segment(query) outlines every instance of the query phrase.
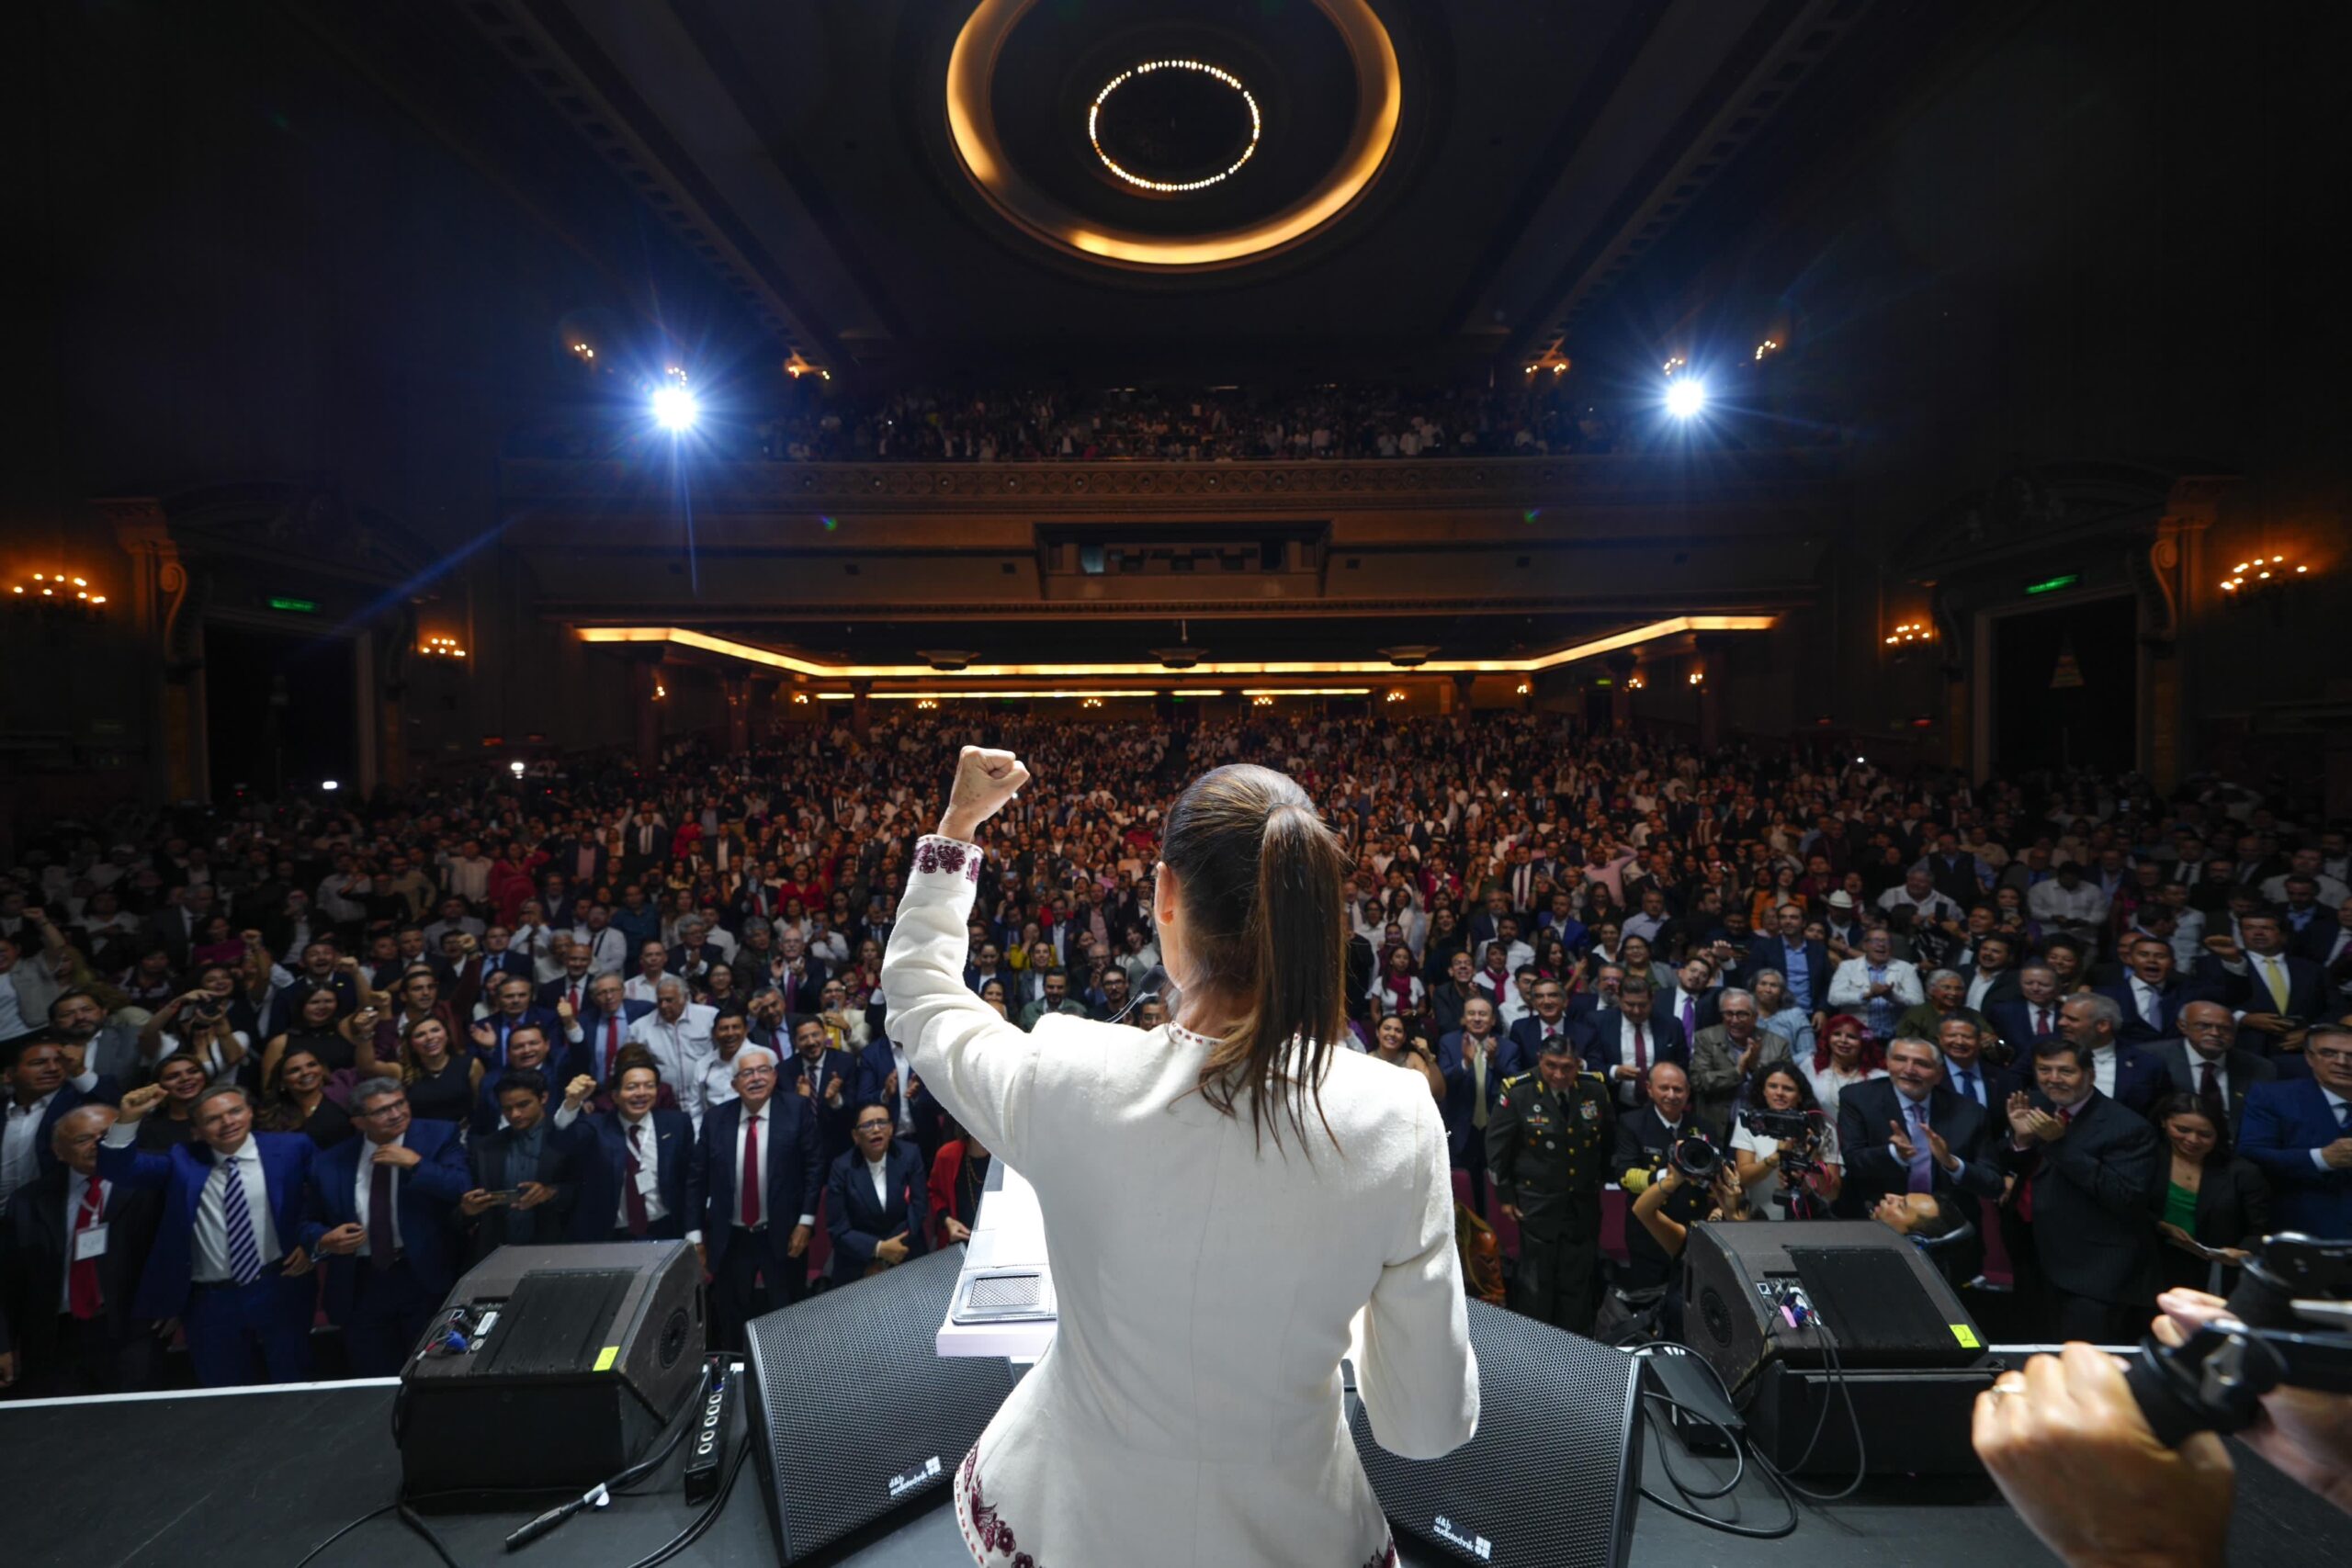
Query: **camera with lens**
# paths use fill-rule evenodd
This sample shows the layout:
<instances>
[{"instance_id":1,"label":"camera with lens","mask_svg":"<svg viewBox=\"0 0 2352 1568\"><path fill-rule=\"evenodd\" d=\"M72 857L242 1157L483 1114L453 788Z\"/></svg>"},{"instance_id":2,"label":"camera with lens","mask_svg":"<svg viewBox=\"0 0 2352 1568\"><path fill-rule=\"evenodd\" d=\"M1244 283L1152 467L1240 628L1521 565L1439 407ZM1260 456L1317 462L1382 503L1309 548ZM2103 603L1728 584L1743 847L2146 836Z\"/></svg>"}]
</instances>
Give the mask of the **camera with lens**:
<instances>
[{"instance_id":1,"label":"camera with lens","mask_svg":"<svg viewBox=\"0 0 2352 1568\"><path fill-rule=\"evenodd\" d=\"M1741 1124L1758 1141L1776 1146L1784 1144L1794 1145L1781 1155L1780 1168L1791 1178L1818 1172L1826 1121L1820 1110L1777 1111L1751 1108L1741 1112Z\"/></svg>"},{"instance_id":2,"label":"camera with lens","mask_svg":"<svg viewBox=\"0 0 2352 1568\"><path fill-rule=\"evenodd\" d=\"M1712 1181L1723 1157L1715 1147L1702 1134L1692 1132L1682 1136L1668 1149L1649 1151L1647 1164L1624 1170L1620 1182L1625 1192L1632 1196L1645 1190L1661 1170L1670 1166L1683 1179L1702 1187Z\"/></svg>"}]
</instances>

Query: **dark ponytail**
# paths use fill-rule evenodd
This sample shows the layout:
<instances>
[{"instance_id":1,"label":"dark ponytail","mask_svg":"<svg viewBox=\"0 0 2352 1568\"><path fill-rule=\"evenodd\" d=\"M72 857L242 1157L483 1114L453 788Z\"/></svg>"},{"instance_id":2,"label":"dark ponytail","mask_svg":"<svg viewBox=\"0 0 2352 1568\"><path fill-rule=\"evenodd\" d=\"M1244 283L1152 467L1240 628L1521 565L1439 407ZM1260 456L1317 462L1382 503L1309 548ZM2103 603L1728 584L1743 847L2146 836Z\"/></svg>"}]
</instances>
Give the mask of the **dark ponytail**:
<instances>
[{"instance_id":1,"label":"dark ponytail","mask_svg":"<svg viewBox=\"0 0 2352 1568\"><path fill-rule=\"evenodd\" d=\"M1196 1087L1209 1103L1229 1116L1247 1094L1254 1130L1261 1138L1271 1129L1278 1146L1283 1116L1305 1140L1304 1115L1310 1100L1322 1119L1318 1083L1346 1026L1345 964L1347 931L1340 890L1348 868L1340 846L1298 784L1274 770L1245 764L1216 768L1188 787L1170 809L1161 858L1178 875L1196 971L1194 984L1232 998L1245 1008L1236 1025L1211 1049Z\"/></svg>"}]
</instances>

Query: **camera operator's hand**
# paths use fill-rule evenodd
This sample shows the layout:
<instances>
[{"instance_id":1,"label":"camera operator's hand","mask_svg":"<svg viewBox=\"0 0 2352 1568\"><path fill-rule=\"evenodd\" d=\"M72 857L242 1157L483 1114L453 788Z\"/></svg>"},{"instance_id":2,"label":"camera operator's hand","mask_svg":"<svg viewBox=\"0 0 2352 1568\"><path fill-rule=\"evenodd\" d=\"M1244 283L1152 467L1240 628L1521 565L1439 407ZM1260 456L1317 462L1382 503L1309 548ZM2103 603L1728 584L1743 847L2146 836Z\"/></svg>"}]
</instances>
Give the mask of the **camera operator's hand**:
<instances>
[{"instance_id":1,"label":"camera operator's hand","mask_svg":"<svg viewBox=\"0 0 2352 1568\"><path fill-rule=\"evenodd\" d=\"M2088 1344L2070 1343L2059 1357L2037 1356L2019 1372L2007 1372L1974 1404L1973 1436L1975 1450L2018 1514L2070 1568L2217 1568L2222 1563L2234 1487L2233 1469L2219 1437L2198 1433L2176 1450L2165 1447L2149 1428L2114 1359Z\"/></svg>"},{"instance_id":2,"label":"camera operator's hand","mask_svg":"<svg viewBox=\"0 0 2352 1568\"><path fill-rule=\"evenodd\" d=\"M2260 1419L2236 1436L2279 1470L2347 1513L2352 1513L2352 1396L2282 1387L2262 1396ZM2156 1302L2162 1314L2154 1324L2154 1335L2166 1346L2178 1347L2201 1325L2231 1315L2222 1298L2193 1290L2177 1289L2165 1292Z\"/></svg>"}]
</instances>

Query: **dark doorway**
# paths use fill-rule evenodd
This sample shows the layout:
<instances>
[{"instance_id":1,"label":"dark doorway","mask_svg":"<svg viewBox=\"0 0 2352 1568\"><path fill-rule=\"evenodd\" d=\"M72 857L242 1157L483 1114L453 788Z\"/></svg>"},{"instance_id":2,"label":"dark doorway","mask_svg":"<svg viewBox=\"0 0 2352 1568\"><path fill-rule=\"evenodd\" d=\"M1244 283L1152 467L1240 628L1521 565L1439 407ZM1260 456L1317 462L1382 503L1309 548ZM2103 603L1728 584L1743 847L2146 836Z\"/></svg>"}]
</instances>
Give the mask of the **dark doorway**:
<instances>
[{"instance_id":1,"label":"dark doorway","mask_svg":"<svg viewBox=\"0 0 2352 1568\"><path fill-rule=\"evenodd\" d=\"M207 734L212 796L216 802L229 802L239 789L274 794L284 788L315 789L327 778L356 791L354 647L349 639L337 637L312 637L209 623L205 628Z\"/></svg>"},{"instance_id":2,"label":"dark doorway","mask_svg":"<svg viewBox=\"0 0 2352 1568\"><path fill-rule=\"evenodd\" d=\"M2005 775L2041 768L2090 768L2106 773L2130 771L2136 761L2137 660L2136 603L2129 594L2002 618L1994 623L1995 768Z\"/></svg>"},{"instance_id":3,"label":"dark doorway","mask_svg":"<svg viewBox=\"0 0 2352 1568\"><path fill-rule=\"evenodd\" d=\"M1586 687L1584 717L1586 733L1594 736L1604 736L1611 733L1614 695L1613 687L1593 684Z\"/></svg>"}]
</instances>

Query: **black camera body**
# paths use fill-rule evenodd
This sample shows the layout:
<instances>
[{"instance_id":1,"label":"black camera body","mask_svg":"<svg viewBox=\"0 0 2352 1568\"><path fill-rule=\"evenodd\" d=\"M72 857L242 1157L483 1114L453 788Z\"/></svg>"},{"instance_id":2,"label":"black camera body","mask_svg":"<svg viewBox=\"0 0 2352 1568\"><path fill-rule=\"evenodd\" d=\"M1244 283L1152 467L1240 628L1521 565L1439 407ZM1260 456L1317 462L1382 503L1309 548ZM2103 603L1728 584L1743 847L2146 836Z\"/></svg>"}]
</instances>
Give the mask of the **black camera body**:
<instances>
[{"instance_id":1,"label":"black camera body","mask_svg":"<svg viewBox=\"0 0 2352 1568\"><path fill-rule=\"evenodd\" d=\"M1721 1161L1721 1155L1713 1143L1702 1134L1694 1132L1685 1134L1673 1145L1668 1156L1668 1162L1686 1179L1703 1184L1712 1180Z\"/></svg>"},{"instance_id":2,"label":"black camera body","mask_svg":"<svg viewBox=\"0 0 2352 1568\"><path fill-rule=\"evenodd\" d=\"M1819 1152L1826 1128L1826 1118L1819 1109L1783 1111L1751 1108L1741 1112L1740 1122L1755 1138L1772 1144L1793 1143L1796 1151L1781 1155L1781 1169L1792 1176L1820 1171Z\"/></svg>"}]
</instances>

